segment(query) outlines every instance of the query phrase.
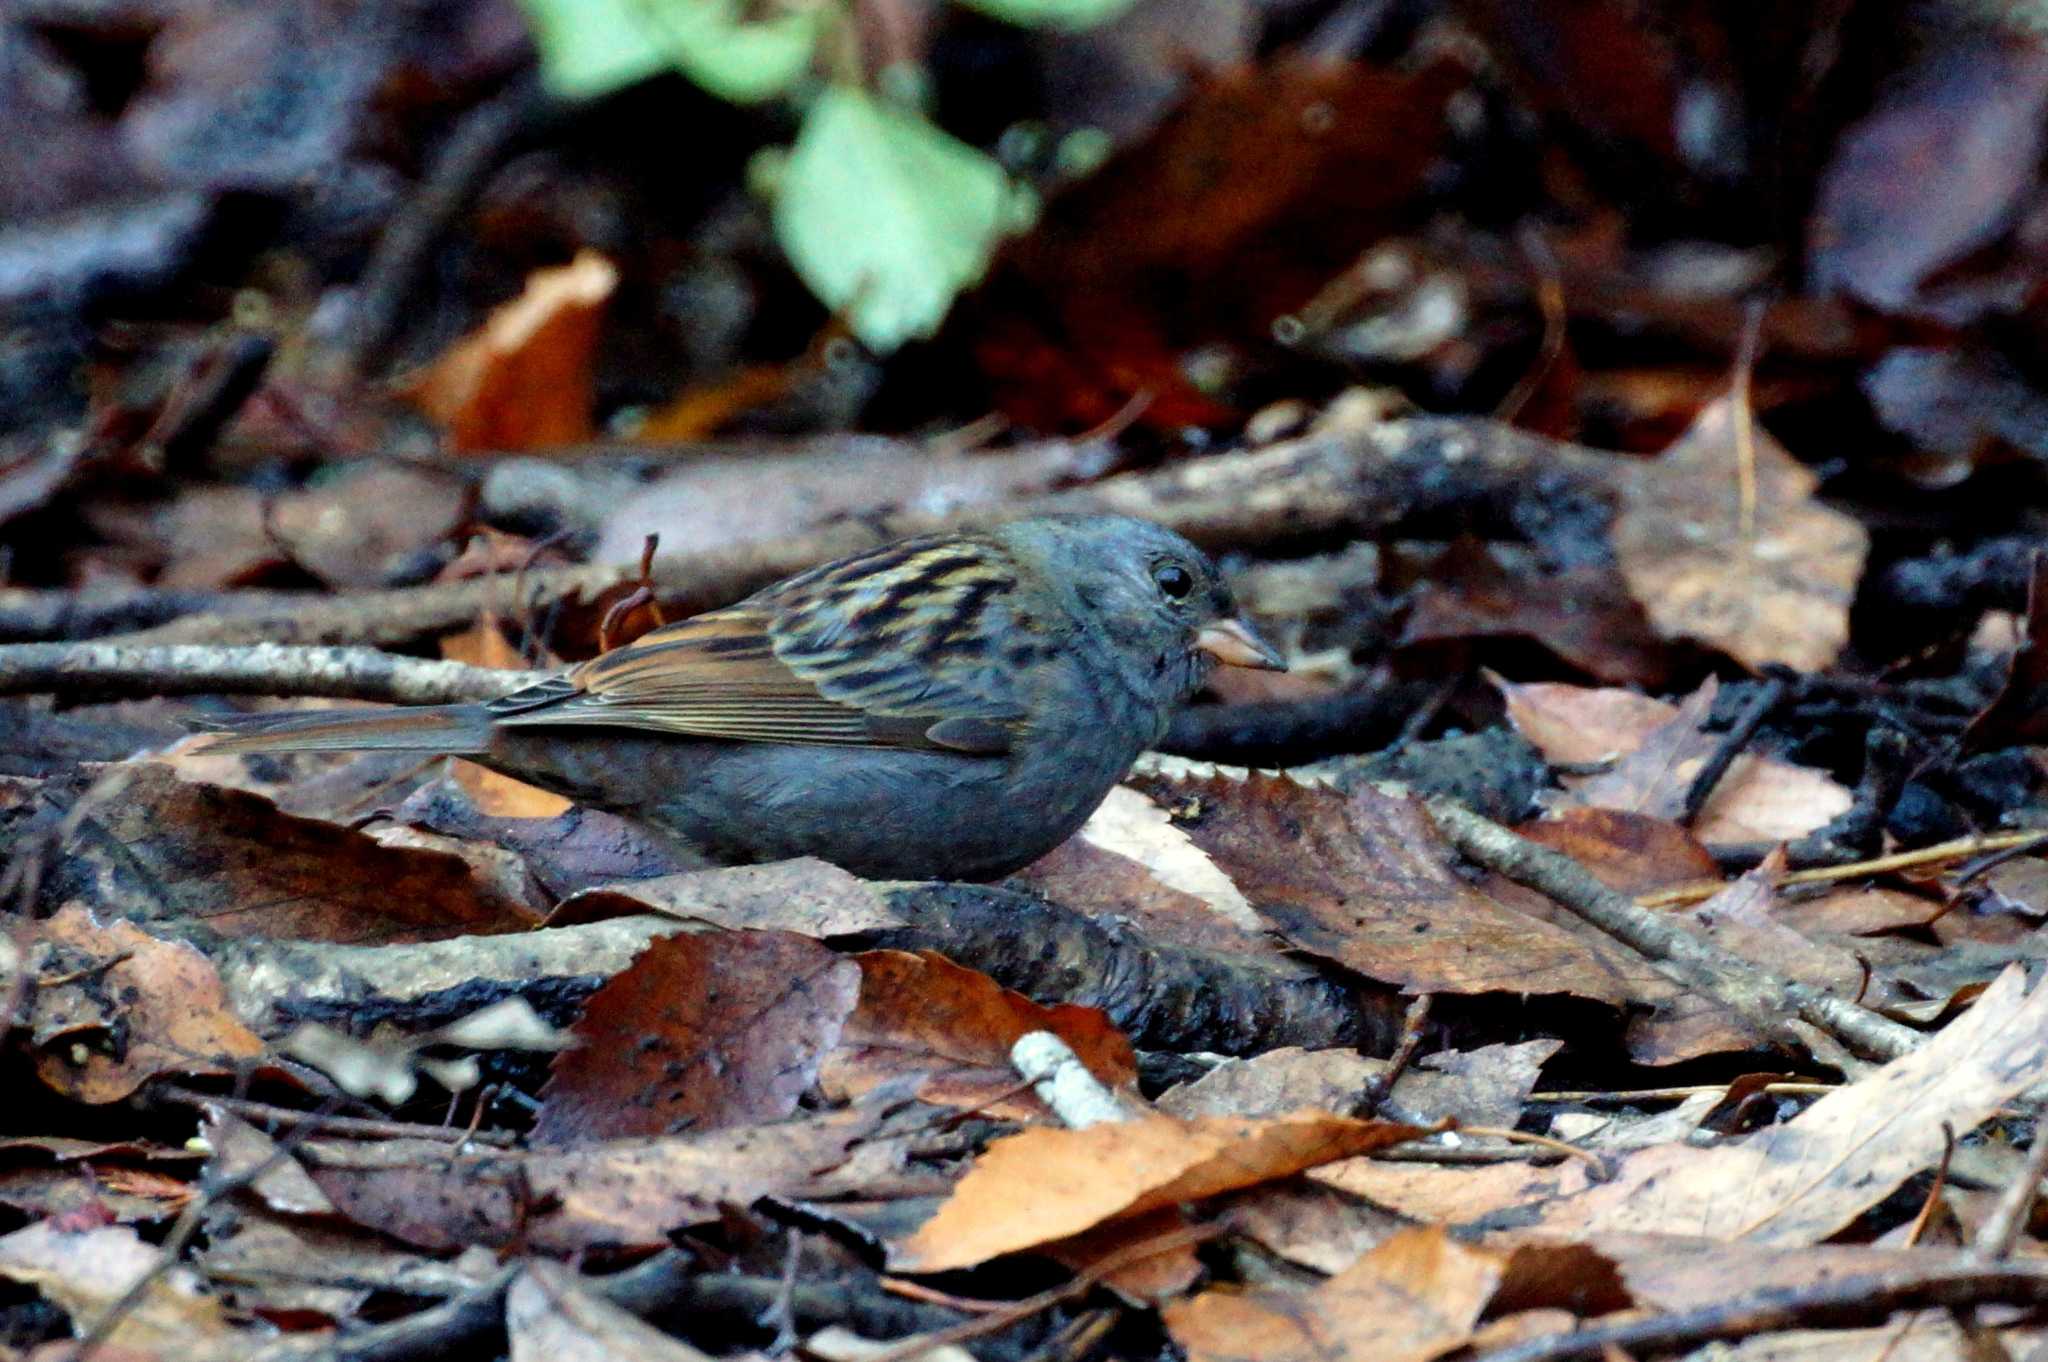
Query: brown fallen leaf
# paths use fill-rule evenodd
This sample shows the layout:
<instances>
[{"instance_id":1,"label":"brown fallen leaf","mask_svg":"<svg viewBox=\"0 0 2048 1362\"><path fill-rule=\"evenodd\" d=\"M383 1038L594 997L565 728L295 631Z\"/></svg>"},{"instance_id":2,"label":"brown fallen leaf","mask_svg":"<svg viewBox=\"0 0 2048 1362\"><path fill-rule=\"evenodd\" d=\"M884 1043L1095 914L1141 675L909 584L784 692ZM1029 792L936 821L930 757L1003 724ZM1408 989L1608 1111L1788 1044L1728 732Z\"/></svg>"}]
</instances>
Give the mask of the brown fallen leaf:
<instances>
[{"instance_id":1,"label":"brown fallen leaf","mask_svg":"<svg viewBox=\"0 0 2048 1362\"><path fill-rule=\"evenodd\" d=\"M401 391L446 430L450 448L459 452L485 452L541 448L584 440L593 433L593 364L601 312L619 280L616 268L601 255L585 249L566 265L535 270L521 296L497 308L482 326L409 381Z\"/></svg>"},{"instance_id":2,"label":"brown fallen leaf","mask_svg":"<svg viewBox=\"0 0 2048 1362\"><path fill-rule=\"evenodd\" d=\"M975 1265L995 1257L1064 1240L1105 1223L1283 1177L1338 1159L1399 1143L1420 1132L1406 1125L1306 1112L1254 1122L1219 1117L1182 1120L1164 1116L1077 1129L1033 1129L992 1142L933 1217L889 1252L892 1269L926 1274Z\"/></svg>"},{"instance_id":3,"label":"brown fallen leaf","mask_svg":"<svg viewBox=\"0 0 2048 1362\"><path fill-rule=\"evenodd\" d=\"M1197 949L1263 954L1277 949L1241 892L1159 805L1129 786L1117 786L1076 835L1012 877L1050 898L1098 916L1112 914L1130 919L1151 939Z\"/></svg>"},{"instance_id":4,"label":"brown fallen leaf","mask_svg":"<svg viewBox=\"0 0 2048 1362\"><path fill-rule=\"evenodd\" d=\"M1227 1060L1199 1079L1168 1090L1156 1102L1161 1110L1180 1117L1211 1116L1264 1117L1307 1108L1343 1113L1354 1111L1388 1063L1350 1050L1305 1050L1286 1046L1250 1058ZM1513 1045L1492 1045L1469 1051L1445 1050L1426 1056L1401 1074L1391 1095L1405 1113L1420 1118L1453 1118L1468 1125L1515 1126L1544 1062L1559 1050L1561 1041L1542 1040Z\"/></svg>"},{"instance_id":5,"label":"brown fallen leaf","mask_svg":"<svg viewBox=\"0 0 2048 1362\"><path fill-rule=\"evenodd\" d=\"M83 1103L117 1102L159 1074L216 1075L231 1073L264 1053L264 1043L233 1013L214 965L189 945L157 939L130 921L101 926L83 906L71 903L39 926L28 959L39 981L28 1023L38 1075L53 1088Z\"/></svg>"},{"instance_id":6,"label":"brown fallen leaf","mask_svg":"<svg viewBox=\"0 0 2048 1362\"><path fill-rule=\"evenodd\" d=\"M2048 61L2034 42L1999 25L1945 25L1939 40L1917 45L1918 56L1880 95L1874 107L1841 133L1819 184L1809 248L1813 282L1820 290L1845 292L1886 312L1936 316L1961 325L2000 303L2001 290L1963 288L1946 301L1936 281L1951 267L2006 234L2036 189L2048 95Z\"/></svg>"},{"instance_id":7,"label":"brown fallen leaf","mask_svg":"<svg viewBox=\"0 0 2048 1362\"><path fill-rule=\"evenodd\" d=\"M521 902L507 899L503 881L477 877L461 857L446 851L385 846L366 831L339 823L287 814L262 795L184 780L168 765L152 762L107 769L123 780L117 796L93 801L83 810L83 825L45 879L45 893L77 899L103 915L147 921L193 921L225 936L293 937L353 944L429 940L469 933L519 930L535 924L538 914Z\"/></svg>"},{"instance_id":8,"label":"brown fallen leaf","mask_svg":"<svg viewBox=\"0 0 2048 1362\"><path fill-rule=\"evenodd\" d=\"M1596 678L1614 685L1662 686L1673 669L1673 648L1657 640L1643 611L1611 564L1587 565L1537 575L1527 571L1510 571L1487 545L1463 537L1431 565L1402 627L1402 646L1488 637L1531 639Z\"/></svg>"},{"instance_id":9,"label":"brown fallen leaf","mask_svg":"<svg viewBox=\"0 0 2048 1362\"><path fill-rule=\"evenodd\" d=\"M840 1174L856 1147L893 1159L895 1144L874 1139L887 1102L878 1102L784 1122L737 1127L691 1135L614 1140L556 1151L463 1151L443 1141L308 1141L298 1154L320 1187L348 1219L420 1247L436 1251L517 1244L540 1253L567 1253L599 1247L620 1250L664 1247L671 1231L717 1220L724 1208L772 1194L800 1198L830 1196L877 1179L872 1168Z\"/></svg>"},{"instance_id":10,"label":"brown fallen leaf","mask_svg":"<svg viewBox=\"0 0 2048 1362\"><path fill-rule=\"evenodd\" d=\"M1246 780L1156 781L1149 786L1167 804L1195 810L1182 824L1252 902L1261 917L1295 946L1332 959L1369 977L1415 992L1568 993L1609 1002L1626 1001L1642 966L1609 942L1533 918L1474 886L1449 868L1454 857L1417 800L1385 794L1367 784L1348 795L1278 777L1255 775Z\"/></svg>"},{"instance_id":11,"label":"brown fallen leaf","mask_svg":"<svg viewBox=\"0 0 2048 1362\"><path fill-rule=\"evenodd\" d=\"M579 1045L555 1057L531 1137L535 1145L560 1146L621 1137L716 1129L787 1118L816 1079L824 1056L835 1048L862 989L862 967L809 938L787 932L690 932L658 939L590 998L572 1032Z\"/></svg>"},{"instance_id":12,"label":"brown fallen leaf","mask_svg":"<svg viewBox=\"0 0 2048 1362\"><path fill-rule=\"evenodd\" d=\"M1892 987L1880 981L1866 988L1865 968L1857 953L1840 944L1815 939L1799 931L1794 914L1780 910L1776 888L1784 873L1784 857L1780 850L1755 869L1698 904L1672 912L1670 916L1700 936L1752 963L1844 998L1863 996L1874 1006L1891 1001ZM1655 1012L1631 1017L1626 1036L1631 1057L1644 1064L1662 1065L1706 1055L1762 1046L1768 1042L1749 1021L1702 993L1682 989L1660 1003Z\"/></svg>"},{"instance_id":13,"label":"brown fallen leaf","mask_svg":"<svg viewBox=\"0 0 2048 1362\"><path fill-rule=\"evenodd\" d=\"M1459 1244L1437 1226L1419 1226L1396 1233L1342 1272L1310 1290L1216 1288L1165 1307L1166 1327L1192 1362L1427 1362L1467 1342L1508 1269L1509 1253Z\"/></svg>"},{"instance_id":14,"label":"brown fallen leaf","mask_svg":"<svg viewBox=\"0 0 2048 1362\"><path fill-rule=\"evenodd\" d=\"M1680 814L1694 777L1723 738L1703 728L1717 689L1712 679L1677 707L1628 693L1546 684L1518 685L1497 680L1514 726L1554 763L1620 757L1605 773L1563 779L1577 805L1614 809L1668 820ZM1705 843L1793 840L1819 828L1852 806L1852 792L1820 771L1745 753L1731 763L1692 828L1693 836Z\"/></svg>"},{"instance_id":15,"label":"brown fallen leaf","mask_svg":"<svg viewBox=\"0 0 2048 1362\"><path fill-rule=\"evenodd\" d=\"M1046 1108L1032 1092L1018 1092L1019 1079L1009 1057L1012 1044L1027 1033L1046 1030L1060 1037L1105 1086L1135 1090L1138 1069L1130 1043L1100 1009L1069 1004L1046 1007L934 952L870 951L851 957L860 970L859 1004L847 1020L838 1046L825 1060L821 1077L827 1096L848 1098L910 1073L923 1076L916 1090L922 1100L1016 1119L1044 1119Z\"/></svg>"},{"instance_id":16,"label":"brown fallen leaf","mask_svg":"<svg viewBox=\"0 0 2048 1362\"><path fill-rule=\"evenodd\" d=\"M1772 663L1819 671L1832 663L1848 640L1848 614L1868 550L1868 535L1857 520L1814 501L1819 479L1780 446L1734 398L1724 397L1705 408L1685 435L1653 462L1627 467L1618 481L1621 503L1609 532L1620 570L1662 637L1697 640L1720 649L1753 670ZM1746 450L1754 469L1754 505L1744 508L1738 462Z\"/></svg>"},{"instance_id":17,"label":"brown fallen leaf","mask_svg":"<svg viewBox=\"0 0 2048 1362\"><path fill-rule=\"evenodd\" d=\"M1680 1233L1720 1241L1809 1246L1827 1238L1942 1157L1945 1124L1961 1137L2038 1080L2048 1062L2048 982L2029 990L2023 971L2014 966L2001 975L1969 1011L1914 1051L1855 1083L1836 1089L1790 1120L1715 1147L1664 1144L1627 1155L1597 1184L1576 1160L1553 1170L1496 1169L1412 1170L1356 1158L1320 1169L1312 1177L1418 1218L1457 1225L1512 1206L1525 1226L1563 1234L1626 1232Z\"/></svg>"},{"instance_id":18,"label":"brown fallen leaf","mask_svg":"<svg viewBox=\"0 0 2048 1362\"><path fill-rule=\"evenodd\" d=\"M1515 830L1520 836L1570 856L1609 888L1634 896L1677 885L1719 879L1719 864L1695 836L1669 819L1609 808L1580 807L1561 810L1554 815L1518 825Z\"/></svg>"}]
</instances>

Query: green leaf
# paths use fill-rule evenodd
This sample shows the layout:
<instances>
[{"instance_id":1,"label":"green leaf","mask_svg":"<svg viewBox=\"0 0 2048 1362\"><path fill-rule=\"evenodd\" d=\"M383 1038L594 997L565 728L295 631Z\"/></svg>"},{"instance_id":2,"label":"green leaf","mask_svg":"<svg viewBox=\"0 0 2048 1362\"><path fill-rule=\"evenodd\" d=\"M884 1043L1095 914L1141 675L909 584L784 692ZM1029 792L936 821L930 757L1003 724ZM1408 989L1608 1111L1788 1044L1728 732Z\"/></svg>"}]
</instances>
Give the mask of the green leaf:
<instances>
[{"instance_id":1,"label":"green leaf","mask_svg":"<svg viewBox=\"0 0 2048 1362\"><path fill-rule=\"evenodd\" d=\"M1115 17L1131 7L1135 0L961 0L964 4L1004 21L1018 25L1072 30L1094 26Z\"/></svg>"},{"instance_id":2,"label":"green leaf","mask_svg":"<svg viewBox=\"0 0 2048 1362\"><path fill-rule=\"evenodd\" d=\"M1012 186L997 162L906 111L877 101L856 87L832 86L812 105L780 175L773 212L777 235L795 270L823 304L846 314L854 333L879 353L935 332L957 294L981 277L1005 222Z\"/></svg>"},{"instance_id":3,"label":"green leaf","mask_svg":"<svg viewBox=\"0 0 2048 1362\"><path fill-rule=\"evenodd\" d=\"M826 6L812 3L758 22L743 21L738 0L522 0L541 54L545 81L553 92L573 99L598 96L671 68L679 69L706 91L733 102L754 102L779 94L807 70Z\"/></svg>"}]
</instances>

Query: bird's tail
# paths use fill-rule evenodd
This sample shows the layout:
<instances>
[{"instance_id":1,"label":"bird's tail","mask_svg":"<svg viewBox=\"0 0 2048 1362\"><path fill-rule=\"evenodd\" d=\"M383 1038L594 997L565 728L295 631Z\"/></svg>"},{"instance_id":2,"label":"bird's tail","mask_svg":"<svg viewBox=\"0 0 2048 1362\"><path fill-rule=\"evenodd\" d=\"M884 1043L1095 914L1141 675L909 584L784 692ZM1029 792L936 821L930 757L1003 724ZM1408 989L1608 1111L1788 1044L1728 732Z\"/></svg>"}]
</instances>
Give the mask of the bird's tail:
<instances>
[{"instance_id":1,"label":"bird's tail","mask_svg":"<svg viewBox=\"0 0 2048 1362\"><path fill-rule=\"evenodd\" d=\"M437 706L354 711L324 711L250 715L203 721L214 735L206 750L221 753L355 750L393 750L472 755L490 749L494 716L484 705L469 704Z\"/></svg>"}]
</instances>

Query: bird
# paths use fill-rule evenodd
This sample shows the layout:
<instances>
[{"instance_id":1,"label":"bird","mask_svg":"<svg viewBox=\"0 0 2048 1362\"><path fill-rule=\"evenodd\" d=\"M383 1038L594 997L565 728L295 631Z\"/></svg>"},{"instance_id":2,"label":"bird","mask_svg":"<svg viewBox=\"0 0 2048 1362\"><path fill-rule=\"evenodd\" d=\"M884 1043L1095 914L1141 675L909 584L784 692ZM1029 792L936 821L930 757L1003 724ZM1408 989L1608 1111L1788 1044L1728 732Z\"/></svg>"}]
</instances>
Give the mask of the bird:
<instances>
[{"instance_id":1,"label":"bird","mask_svg":"<svg viewBox=\"0 0 2048 1362\"><path fill-rule=\"evenodd\" d=\"M1036 860L1077 830L1219 664L1281 670L1285 661L1242 617L1218 567L1185 537L1149 521L1118 515L1028 517L981 531L909 537L800 572L729 606L666 625L546 679L484 703L238 716L217 721L212 751L406 750L458 756L655 829L701 864L738 864L813 856L872 880L996 880Z\"/></svg>"}]
</instances>

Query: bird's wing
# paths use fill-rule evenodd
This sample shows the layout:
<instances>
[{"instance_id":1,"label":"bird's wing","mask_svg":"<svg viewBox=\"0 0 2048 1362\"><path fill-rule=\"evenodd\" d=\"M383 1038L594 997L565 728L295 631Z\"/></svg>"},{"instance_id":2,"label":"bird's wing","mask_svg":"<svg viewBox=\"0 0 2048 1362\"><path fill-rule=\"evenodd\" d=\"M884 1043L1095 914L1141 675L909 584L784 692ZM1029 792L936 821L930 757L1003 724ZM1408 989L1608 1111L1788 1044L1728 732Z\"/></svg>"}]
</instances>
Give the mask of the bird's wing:
<instances>
[{"instance_id":1,"label":"bird's wing","mask_svg":"<svg viewBox=\"0 0 2048 1362\"><path fill-rule=\"evenodd\" d=\"M1007 604L1016 580L986 546L947 541L895 546L816 570L733 607L669 625L570 670L563 677L506 697L491 707L499 724L610 726L742 741L943 749L990 755L1007 751L1024 714L1015 663L1036 641L1013 638L1022 623Z\"/></svg>"}]
</instances>

